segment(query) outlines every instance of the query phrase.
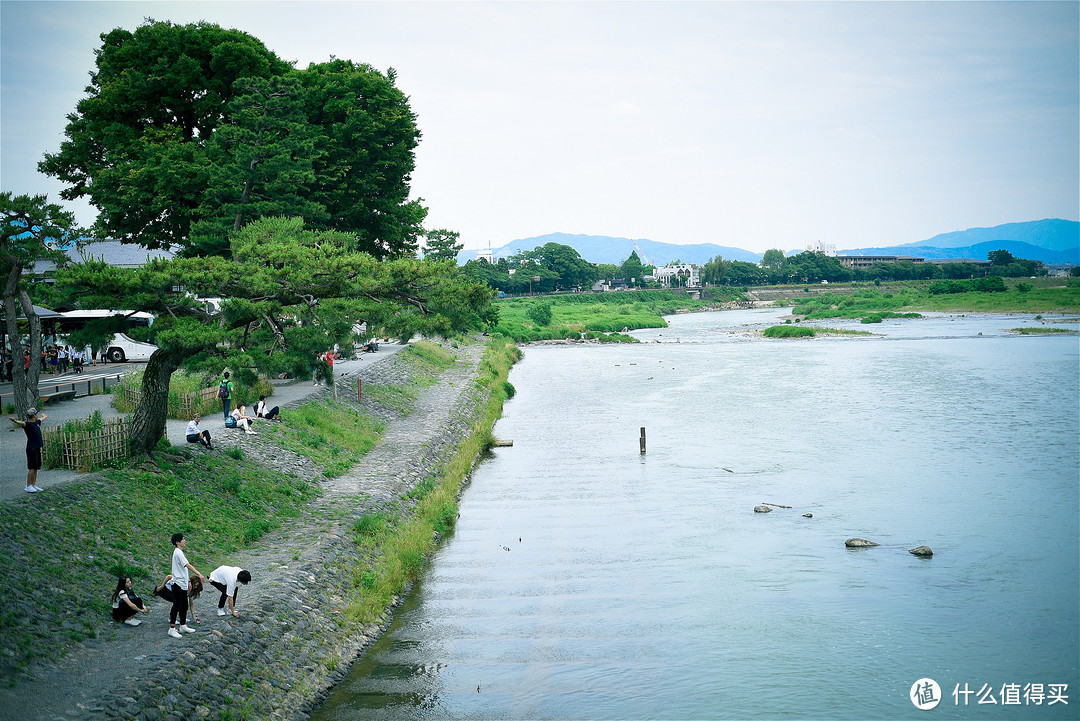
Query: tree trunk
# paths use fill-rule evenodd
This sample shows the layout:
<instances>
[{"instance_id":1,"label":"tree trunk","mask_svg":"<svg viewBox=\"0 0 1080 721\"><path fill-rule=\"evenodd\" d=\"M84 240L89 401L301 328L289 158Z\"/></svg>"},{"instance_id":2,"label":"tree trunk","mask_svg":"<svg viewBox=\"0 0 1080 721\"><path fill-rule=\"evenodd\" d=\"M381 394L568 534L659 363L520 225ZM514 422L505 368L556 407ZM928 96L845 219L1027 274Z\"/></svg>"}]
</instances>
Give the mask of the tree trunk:
<instances>
[{"instance_id":1,"label":"tree trunk","mask_svg":"<svg viewBox=\"0 0 1080 721\"><path fill-rule=\"evenodd\" d=\"M180 353L159 349L151 355L144 372L141 397L132 417L130 448L132 455L149 454L165 434L168 397L171 375L178 367L184 356Z\"/></svg>"},{"instance_id":2,"label":"tree trunk","mask_svg":"<svg viewBox=\"0 0 1080 721\"><path fill-rule=\"evenodd\" d=\"M17 285L24 267L15 262L9 272L4 288L5 321L13 360L12 370L14 398L17 419L25 419L27 409L38 404L39 397L38 389L40 370L41 338L41 324L28 294ZM18 327L16 301L21 307L30 327L30 365L25 371L23 367L26 350L22 343Z\"/></svg>"}]
</instances>

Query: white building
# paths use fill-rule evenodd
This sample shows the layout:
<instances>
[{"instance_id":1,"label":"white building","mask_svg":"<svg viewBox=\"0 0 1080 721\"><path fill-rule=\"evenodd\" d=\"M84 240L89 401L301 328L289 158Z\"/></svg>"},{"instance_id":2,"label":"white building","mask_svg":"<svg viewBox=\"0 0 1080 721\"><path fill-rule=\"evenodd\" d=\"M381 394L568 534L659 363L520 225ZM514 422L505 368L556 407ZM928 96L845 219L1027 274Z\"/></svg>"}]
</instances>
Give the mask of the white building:
<instances>
[{"instance_id":1,"label":"white building","mask_svg":"<svg viewBox=\"0 0 1080 721\"><path fill-rule=\"evenodd\" d=\"M676 286L697 287L701 285L697 267L690 264L679 264L677 265L668 265L655 269L653 275L657 282L666 286ZM684 283L682 279L686 279Z\"/></svg>"},{"instance_id":2,"label":"white building","mask_svg":"<svg viewBox=\"0 0 1080 721\"><path fill-rule=\"evenodd\" d=\"M816 241L808 244L805 248L806 251L817 252L823 253L827 256L833 257L836 256L837 250L835 244L826 244L821 241Z\"/></svg>"}]
</instances>

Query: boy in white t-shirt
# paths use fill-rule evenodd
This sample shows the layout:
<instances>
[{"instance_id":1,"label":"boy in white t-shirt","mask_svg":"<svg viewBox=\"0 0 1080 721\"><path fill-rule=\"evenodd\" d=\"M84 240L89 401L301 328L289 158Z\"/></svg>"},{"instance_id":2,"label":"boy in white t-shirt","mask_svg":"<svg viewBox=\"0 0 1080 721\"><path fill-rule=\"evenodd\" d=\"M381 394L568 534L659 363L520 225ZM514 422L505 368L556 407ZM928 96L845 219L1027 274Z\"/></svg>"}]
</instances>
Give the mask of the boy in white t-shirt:
<instances>
[{"instance_id":1,"label":"boy in white t-shirt","mask_svg":"<svg viewBox=\"0 0 1080 721\"><path fill-rule=\"evenodd\" d=\"M180 639L181 635L176 626L177 617L180 622L179 630L190 634L196 630L187 626L188 594L190 572L196 574L205 585L206 580L205 576L189 563L183 551L187 543L182 533L177 533L172 536L171 541L175 548L172 557L172 578L168 585L172 592L172 607L170 611L170 623L169 636Z\"/></svg>"},{"instance_id":2,"label":"boy in white t-shirt","mask_svg":"<svg viewBox=\"0 0 1080 721\"><path fill-rule=\"evenodd\" d=\"M226 616L225 605L228 599L229 610L235 618L239 618L239 614L235 608L236 598L239 584L247 585L252 580L249 572L238 567L220 566L210 573L210 584L222 593L218 605L218 616Z\"/></svg>"}]
</instances>

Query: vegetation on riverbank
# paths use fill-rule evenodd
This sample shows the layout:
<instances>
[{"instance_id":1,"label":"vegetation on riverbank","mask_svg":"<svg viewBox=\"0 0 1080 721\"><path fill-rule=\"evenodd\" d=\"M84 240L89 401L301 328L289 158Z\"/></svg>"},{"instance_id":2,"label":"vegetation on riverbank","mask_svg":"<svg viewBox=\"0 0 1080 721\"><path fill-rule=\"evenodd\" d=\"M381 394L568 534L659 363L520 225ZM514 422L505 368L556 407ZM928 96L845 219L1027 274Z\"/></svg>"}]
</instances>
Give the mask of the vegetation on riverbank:
<instances>
[{"instance_id":1,"label":"vegetation on riverbank","mask_svg":"<svg viewBox=\"0 0 1080 721\"><path fill-rule=\"evenodd\" d=\"M452 529L457 518L457 501L464 481L478 457L492 446L491 428L501 414L504 401L514 393L507 380L510 368L520 357L520 351L506 339L494 339L489 342L480 365L477 383L489 393L473 424L471 434L458 445L454 454L431 476L418 484L395 512L378 511L363 515L353 524L353 532L360 556L352 571L352 591L345 617L351 622L365 623L373 620L419 576L439 537Z\"/></svg>"},{"instance_id":2,"label":"vegetation on riverbank","mask_svg":"<svg viewBox=\"0 0 1080 721\"><path fill-rule=\"evenodd\" d=\"M710 289L709 299L693 300L684 292L672 290L653 290L561 295L527 298L504 299L497 302L499 322L493 332L517 342L548 340L579 340L583 337L604 342L636 342L621 331L667 327L662 317L680 311L693 311L719 306L722 302L742 299L742 294L733 288Z\"/></svg>"},{"instance_id":3,"label":"vegetation on riverbank","mask_svg":"<svg viewBox=\"0 0 1080 721\"><path fill-rule=\"evenodd\" d=\"M1020 327L1010 329L1008 331L1022 335L1057 334L1068 334L1077 335L1077 331L1070 329L1046 327Z\"/></svg>"},{"instance_id":4,"label":"vegetation on riverbank","mask_svg":"<svg viewBox=\"0 0 1080 721\"><path fill-rule=\"evenodd\" d=\"M819 328L790 324L769 327L761 333L765 338L792 338L815 337L820 335L870 336L874 334L864 331L830 328Z\"/></svg>"},{"instance_id":5,"label":"vegetation on riverbank","mask_svg":"<svg viewBox=\"0 0 1080 721\"><path fill-rule=\"evenodd\" d=\"M163 574L171 549L167 537L178 530L189 537L188 558L206 574L222 559L256 543L270 531L315 512L311 504L320 494L319 478L304 479L270 469L242 447L205 451L200 447L176 448L162 442L152 464L110 469L81 481L50 488L47 493L0 504L0 593L6 601L0 613L0 683L10 685L32 661L64 654L75 642L95 637L111 626L108 598L117 575L131 575L144 599ZM456 516L456 505L448 506L476 455L490 444L490 425L497 417L509 385L505 379L518 350L504 341L495 340L485 357L478 382L494 390L470 438L439 476L439 483L400 503L402 526L386 536L385 543L401 544L404 552L380 551L381 556L399 556L410 575L422 566L430 546L417 546L417 522L444 533ZM366 413L333 401L316 401L285 412L285 425L260 424L258 431L274 443L313 460L328 477L344 472L378 442L382 425ZM414 397L455 360L450 353L432 343L398 354L414 380L405 386ZM419 559L407 549L425 547ZM398 594L403 585L386 586Z\"/></svg>"},{"instance_id":6,"label":"vegetation on riverbank","mask_svg":"<svg viewBox=\"0 0 1080 721\"><path fill-rule=\"evenodd\" d=\"M844 288L845 293L834 287L828 292L816 295L790 297L786 300L777 301L777 305L791 305L793 314L808 319L847 318L863 318L875 314L885 317L917 317L916 311L965 312L1080 312L1080 285L1072 279L1038 278L1024 281L1010 280L1004 281L1004 289L993 291L971 289L967 286L953 286L961 292L932 292L930 283L916 281L890 284L887 288L869 287Z\"/></svg>"}]
</instances>

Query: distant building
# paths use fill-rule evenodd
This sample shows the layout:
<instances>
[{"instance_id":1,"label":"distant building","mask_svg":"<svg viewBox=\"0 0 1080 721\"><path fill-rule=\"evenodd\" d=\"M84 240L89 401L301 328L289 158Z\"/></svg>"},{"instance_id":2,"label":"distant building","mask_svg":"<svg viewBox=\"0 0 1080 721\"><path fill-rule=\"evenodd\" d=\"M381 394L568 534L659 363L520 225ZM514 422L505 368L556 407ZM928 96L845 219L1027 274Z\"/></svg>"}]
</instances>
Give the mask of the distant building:
<instances>
[{"instance_id":1,"label":"distant building","mask_svg":"<svg viewBox=\"0 0 1080 721\"><path fill-rule=\"evenodd\" d=\"M919 257L893 256L854 256L839 255L835 256L842 266L855 269L863 269L868 268L877 263L896 263L906 261L918 264L925 262L925 258Z\"/></svg>"},{"instance_id":2,"label":"distant building","mask_svg":"<svg viewBox=\"0 0 1080 721\"><path fill-rule=\"evenodd\" d=\"M697 287L701 285L697 267L690 264L679 264L677 265L670 265L656 268L653 274L657 282L665 286L676 286Z\"/></svg>"},{"instance_id":3,"label":"distant building","mask_svg":"<svg viewBox=\"0 0 1080 721\"><path fill-rule=\"evenodd\" d=\"M477 252L477 259L485 261L489 263L494 263L493 254L493 250L489 247L485 249L479 249Z\"/></svg>"},{"instance_id":4,"label":"distant building","mask_svg":"<svg viewBox=\"0 0 1080 721\"><path fill-rule=\"evenodd\" d=\"M826 244L820 241L816 241L808 244L805 248L806 251L815 252L819 252L831 257L836 257L836 244Z\"/></svg>"}]
</instances>

